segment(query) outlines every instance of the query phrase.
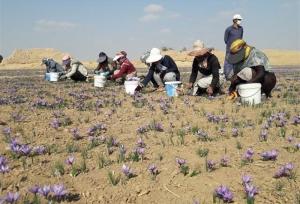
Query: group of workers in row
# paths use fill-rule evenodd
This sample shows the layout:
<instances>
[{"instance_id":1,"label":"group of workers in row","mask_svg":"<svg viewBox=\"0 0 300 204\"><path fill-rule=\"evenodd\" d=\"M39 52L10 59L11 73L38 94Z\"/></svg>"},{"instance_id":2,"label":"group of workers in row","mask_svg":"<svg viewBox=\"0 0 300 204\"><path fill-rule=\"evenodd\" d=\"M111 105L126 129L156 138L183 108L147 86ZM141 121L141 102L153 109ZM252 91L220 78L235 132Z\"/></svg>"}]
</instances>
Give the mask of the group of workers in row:
<instances>
[{"instance_id":1,"label":"group of workers in row","mask_svg":"<svg viewBox=\"0 0 300 204\"><path fill-rule=\"evenodd\" d=\"M198 40L193 44L193 50L187 54L194 57L191 73L187 87L192 90L193 95L200 95L206 93L210 95L222 92L222 87L226 80L230 80L229 94L235 94L236 86L243 83L262 83L262 91L267 97L271 97L271 91L274 87L276 83L276 78L274 73L267 71L270 69L268 59L264 53L254 47L250 46L242 39L237 39L231 43L230 50L226 60L233 68L225 73L221 67L218 58L212 53L213 49L205 47L204 43ZM141 56L141 61L147 65L149 69L147 74L143 80L139 84L135 91L141 91L151 81L155 88L163 87L165 82L174 81L180 81L180 72L174 60L169 55L162 55L159 48L153 48ZM109 80L116 80L121 79L125 80L137 76L137 71L134 66L129 60L125 51L121 51L115 55L113 59L109 58L104 52L100 52L97 60L98 65L94 72L96 74L103 74ZM62 58L62 63L65 69L52 59L43 59L43 62L46 66L48 72L66 72L59 77L62 79L70 78L76 81L86 81L88 77L88 72L81 62L72 59L68 54ZM198 76L200 79L196 82Z\"/></svg>"},{"instance_id":2,"label":"group of workers in row","mask_svg":"<svg viewBox=\"0 0 300 204\"><path fill-rule=\"evenodd\" d=\"M200 95L204 93L211 95L222 92L223 83L230 80L229 95L233 98L237 97L236 90L237 85L244 83L261 83L262 87L262 91L267 97L271 97L271 90L276 86L276 76L270 70L269 62L267 56L261 51L249 45L242 39L244 31L241 25L242 17L238 13L232 17L233 24L225 30L224 39L226 46L226 53L224 65L224 69L221 68L218 58L212 53L213 48L205 47L204 43L198 40L194 43L192 51L187 54L194 57L191 73L187 87L192 90L192 95ZM136 91L139 92L151 81L155 88L164 87L164 82L175 81L180 81L180 72L174 60L169 55L162 55L160 49L156 48L152 48L141 56L140 60L148 66L148 74L140 81ZM122 81L137 76L137 70L129 60L125 51L120 51L113 59L108 57L104 52L100 52L97 61L98 64L93 74L101 74L109 80L118 80ZM69 78L75 81L87 81L89 77L86 67L78 60L72 59L70 55L65 55L62 60L62 65L51 59L44 58L41 63L46 65L46 72L58 72L61 80ZM4 57L0 55L0 63ZM196 83L197 77L200 78Z\"/></svg>"}]
</instances>

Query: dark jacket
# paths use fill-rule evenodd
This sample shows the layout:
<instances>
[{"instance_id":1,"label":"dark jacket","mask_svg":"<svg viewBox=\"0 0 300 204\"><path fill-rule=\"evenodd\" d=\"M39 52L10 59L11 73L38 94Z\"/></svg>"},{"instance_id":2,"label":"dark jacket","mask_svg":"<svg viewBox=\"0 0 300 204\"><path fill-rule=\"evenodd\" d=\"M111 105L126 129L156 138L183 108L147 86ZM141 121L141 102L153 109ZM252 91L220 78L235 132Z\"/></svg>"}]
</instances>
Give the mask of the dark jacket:
<instances>
[{"instance_id":1,"label":"dark jacket","mask_svg":"<svg viewBox=\"0 0 300 204\"><path fill-rule=\"evenodd\" d=\"M63 72L64 70L62 66L52 59L48 59L45 63L46 67L46 71L47 73L52 72Z\"/></svg>"},{"instance_id":2,"label":"dark jacket","mask_svg":"<svg viewBox=\"0 0 300 204\"><path fill-rule=\"evenodd\" d=\"M167 68L165 69L167 70L160 70L157 65L152 64L152 66L150 66L147 76L145 78L142 83L145 87L153 77L154 73L160 73L162 80L166 73L173 72L176 74L176 80L179 81L180 79L180 73L176 64L172 58L170 56L166 55L162 58L162 59L160 63L162 65Z\"/></svg>"},{"instance_id":3,"label":"dark jacket","mask_svg":"<svg viewBox=\"0 0 300 204\"><path fill-rule=\"evenodd\" d=\"M211 87L214 88L219 84L219 69L221 69L218 59L214 54L208 53L209 55L207 59L207 68L200 67L199 64L203 59L203 57L201 60L201 57L195 57L193 62L192 69L189 82L191 83L195 83L196 79L197 79L198 71L202 74L206 76L212 75L213 79L212 77Z\"/></svg>"}]
</instances>

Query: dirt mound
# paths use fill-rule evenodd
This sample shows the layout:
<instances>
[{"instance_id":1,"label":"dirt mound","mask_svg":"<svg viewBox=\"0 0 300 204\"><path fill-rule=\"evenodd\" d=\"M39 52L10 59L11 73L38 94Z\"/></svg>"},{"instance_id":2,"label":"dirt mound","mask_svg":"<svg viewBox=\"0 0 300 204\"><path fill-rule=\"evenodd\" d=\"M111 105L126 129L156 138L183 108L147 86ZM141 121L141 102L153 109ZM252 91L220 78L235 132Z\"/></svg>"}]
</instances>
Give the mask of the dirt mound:
<instances>
[{"instance_id":1,"label":"dirt mound","mask_svg":"<svg viewBox=\"0 0 300 204\"><path fill-rule=\"evenodd\" d=\"M57 61L61 61L62 56L63 58L63 53L57 50L50 48L35 48L31 49L18 49L13 52L9 57L3 60L3 65L9 65L16 64L29 65L27 64L33 65L37 65L41 63L42 58L46 57L48 58L52 58Z\"/></svg>"}]
</instances>

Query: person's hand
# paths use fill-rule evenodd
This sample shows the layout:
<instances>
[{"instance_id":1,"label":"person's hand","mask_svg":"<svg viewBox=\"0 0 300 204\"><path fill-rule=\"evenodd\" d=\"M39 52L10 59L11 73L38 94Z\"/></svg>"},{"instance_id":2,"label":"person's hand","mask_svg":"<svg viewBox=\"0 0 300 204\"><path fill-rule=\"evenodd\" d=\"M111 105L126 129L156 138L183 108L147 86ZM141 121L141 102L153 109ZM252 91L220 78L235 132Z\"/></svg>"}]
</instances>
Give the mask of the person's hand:
<instances>
[{"instance_id":1,"label":"person's hand","mask_svg":"<svg viewBox=\"0 0 300 204\"><path fill-rule=\"evenodd\" d=\"M207 93L210 97L213 93L213 89L210 85L206 90Z\"/></svg>"},{"instance_id":2,"label":"person's hand","mask_svg":"<svg viewBox=\"0 0 300 204\"><path fill-rule=\"evenodd\" d=\"M61 75L59 79L63 80L67 79L67 76L65 75Z\"/></svg>"},{"instance_id":3,"label":"person's hand","mask_svg":"<svg viewBox=\"0 0 300 204\"><path fill-rule=\"evenodd\" d=\"M187 86L188 90L189 89L193 88L193 83L188 83Z\"/></svg>"},{"instance_id":4,"label":"person's hand","mask_svg":"<svg viewBox=\"0 0 300 204\"><path fill-rule=\"evenodd\" d=\"M161 92L165 90L163 86L159 86L156 90L156 91Z\"/></svg>"}]
</instances>

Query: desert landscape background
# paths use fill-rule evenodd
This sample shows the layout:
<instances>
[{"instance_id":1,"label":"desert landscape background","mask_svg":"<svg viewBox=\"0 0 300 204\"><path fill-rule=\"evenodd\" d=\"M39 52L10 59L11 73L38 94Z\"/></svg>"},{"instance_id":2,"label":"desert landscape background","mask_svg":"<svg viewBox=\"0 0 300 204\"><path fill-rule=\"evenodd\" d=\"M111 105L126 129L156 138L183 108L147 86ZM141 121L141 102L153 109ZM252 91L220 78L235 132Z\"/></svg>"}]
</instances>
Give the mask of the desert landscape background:
<instances>
[{"instance_id":1,"label":"desert landscape background","mask_svg":"<svg viewBox=\"0 0 300 204\"><path fill-rule=\"evenodd\" d=\"M2 64L0 64L0 69L35 69L33 68L42 69L41 60L45 57L52 58L61 64L61 60L64 54L69 52L64 52L51 48L34 48L32 49L17 49L9 56L3 60ZM268 57L271 65L283 67L296 66L300 65L300 51L290 50L281 50L267 49L262 51L264 51ZM185 67L191 67L193 59L193 57L187 55L188 51L167 50L163 52L163 54L171 56L175 61L178 67L182 68ZM224 62L224 52L219 50L214 50L213 52L218 58L222 66ZM97 64L96 60L92 61L81 61L87 68L91 69L95 68ZM139 59L133 59L130 57L130 53L128 53L130 59L137 68L145 68L145 64L141 63ZM96 59L98 53L95 53L95 59ZM79 60L76 56L72 56Z\"/></svg>"}]
</instances>

